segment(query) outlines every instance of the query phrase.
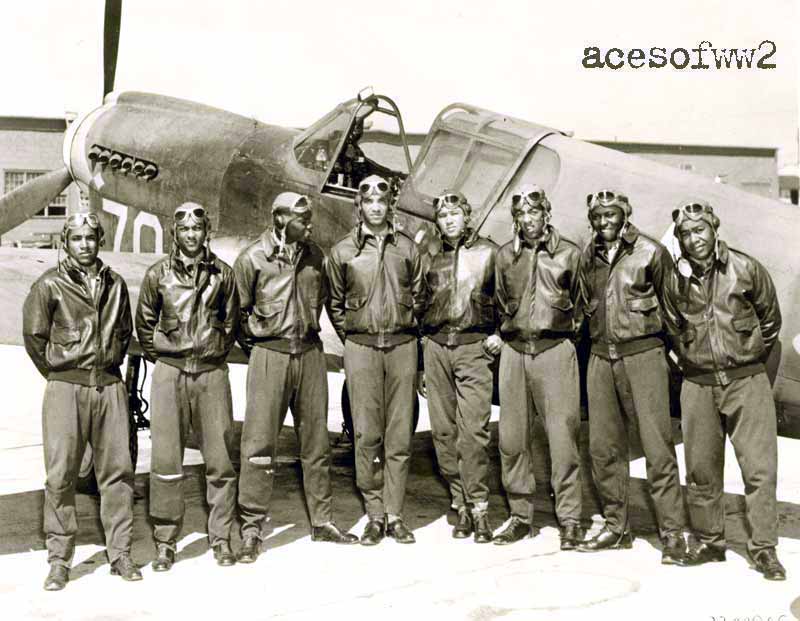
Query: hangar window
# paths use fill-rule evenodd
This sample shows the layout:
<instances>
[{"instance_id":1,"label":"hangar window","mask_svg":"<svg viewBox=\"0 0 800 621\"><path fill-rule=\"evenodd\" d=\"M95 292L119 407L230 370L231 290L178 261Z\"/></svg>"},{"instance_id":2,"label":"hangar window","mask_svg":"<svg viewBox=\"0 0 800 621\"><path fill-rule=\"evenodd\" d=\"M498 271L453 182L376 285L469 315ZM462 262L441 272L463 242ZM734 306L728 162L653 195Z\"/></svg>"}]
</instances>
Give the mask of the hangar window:
<instances>
[{"instance_id":1,"label":"hangar window","mask_svg":"<svg viewBox=\"0 0 800 621\"><path fill-rule=\"evenodd\" d=\"M14 190L28 182L46 173L43 172L32 171L7 171L4 175L4 193L8 193ZM48 206L36 214L37 217L65 217L67 210L67 194L64 192L57 196Z\"/></svg>"}]
</instances>

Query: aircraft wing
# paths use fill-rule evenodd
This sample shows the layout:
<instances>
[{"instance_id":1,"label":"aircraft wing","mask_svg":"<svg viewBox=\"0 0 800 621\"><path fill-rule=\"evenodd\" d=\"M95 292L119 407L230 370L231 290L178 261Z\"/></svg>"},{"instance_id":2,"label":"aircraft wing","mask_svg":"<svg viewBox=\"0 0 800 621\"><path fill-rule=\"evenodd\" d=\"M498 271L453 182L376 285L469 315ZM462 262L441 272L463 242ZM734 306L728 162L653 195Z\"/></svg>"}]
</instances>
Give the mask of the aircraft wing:
<instances>
[{"instance_id":1,"label":"aircraft wing","mask_svg":"<svg viewBox=\"0 0 800 621\"><path fill-rule=\"evenodd\" d=\"M0 248L0 344L23 346L22 331L22 305L32 285L47 269L56 265L58 260L57 250ZM126 252L100 252L100 258L124 278L128 286L133 313L137 303L142 279L148 267L157 261L163 255L151 254L138 254ZM326 315L323 315L321 336L329 371L340 371L342 367L343 346L336 335ZM247 364L247 358L237 345L228 357L228 362ZM142 354L138 343L134 338L129 349L129 354Z\"/></svg>"}]
</instances>

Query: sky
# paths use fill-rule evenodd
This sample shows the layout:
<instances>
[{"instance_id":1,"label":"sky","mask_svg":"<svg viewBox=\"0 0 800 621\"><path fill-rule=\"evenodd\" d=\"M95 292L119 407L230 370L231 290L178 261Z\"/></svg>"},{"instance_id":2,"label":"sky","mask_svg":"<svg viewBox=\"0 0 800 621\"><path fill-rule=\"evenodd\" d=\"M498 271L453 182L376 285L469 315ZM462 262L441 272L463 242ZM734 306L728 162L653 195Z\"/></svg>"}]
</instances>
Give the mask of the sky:
<instances>
[{"instance_id":1,"label":"sky","mask_svg":"<svg viewBox=\"0 0 800 621\"><path fill-rule=\"evenodd\" d=\"M564 130L584 139L778 147L780 165L797 163L799 74L797 28L800 0L765 0L757 4L740 0L671 0L662 4L631 0L592 3L567 0L546 3L514 0L371 1L284 1L128 0L124 1L116 90L141 90L191 99L279 125L307 126L366 85L396 100L409 131L425 132L443 106L458 100ZM84 112L99 104L101 95L101 43L103 2L99 0L4 2L0 11L0 48L4 86L0 99L0 115L61 116L67 111ZM716 70L711 51L704 54L710 69L640 68L583 68L584 48L612 49L695 48L703 40L718 48L759 48L756 59L767 52L767 40L775 43L774 69Z\"/></svg>"}]
</instances>

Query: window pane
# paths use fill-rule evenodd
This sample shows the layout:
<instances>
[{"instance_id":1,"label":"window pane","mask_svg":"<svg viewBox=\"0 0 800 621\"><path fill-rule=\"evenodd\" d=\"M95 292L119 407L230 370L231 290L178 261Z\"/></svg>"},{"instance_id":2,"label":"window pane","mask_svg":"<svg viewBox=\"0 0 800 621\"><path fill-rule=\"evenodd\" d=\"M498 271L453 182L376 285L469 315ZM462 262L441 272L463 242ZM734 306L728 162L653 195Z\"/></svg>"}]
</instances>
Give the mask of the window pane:
<instances>
[{"instance_id":1,"label":"window pane","mask_svg":"<svg viewBox=\"0 0 800 621\"><path fill-rule=\"evenodd\" d=\"M347 110L340 113L307 137L295 147L295 153L298 163L305 167L323 172L326 171L331 157L333 157L341 137L348 127L351 111Z\"/></svg>"},{"instance_id":2,"label":"window pane","mask_svg":"<svg viewBox=\"0 0 800 621\"><path fill-rule=\"evenodd\" d=\"M516 158L515 154L488 144L476 143L473 147L455 185L465 195L475 209L482 206L507 173Z\"/></svg>"},{"instance_id":3,"label":"window pane","mask_svg":"<svg viewBox=\"0 0 800 621\"><path fill-rule=\"evenodd\" d=\"M5 193L8 193L19 187L25 183L25 172L6 172L4 176L4 189Z\"/></svg>"},{"instance_id":4,"label":"window pane","mask_svg":"<svg viewBox=\"0 0 800 621\"><path fill-rule=\"evenodd\" d=\"M536 184L543 188L548 195L552 194L558 179L560 168L560 159L556 152L539 145L528 156L495 206L481 228L481 234L490 238L498 244L503 244L511 239L513 221L509 207L512 194L520 187L527 184Z\"/></svg>"},{"instance_id":5,"label":"window pane","mask_svg":"<svg viewBox=\"0 0 800 621\"><path fill-rule=\"evenodd\" d=\"M469 139L440 130L435 136L423 161L415 174L416 179L414 184L417 191L430 197L435 197L444 189L452 188L459 167L469 143Z\"/></svg>"}]
</instances>

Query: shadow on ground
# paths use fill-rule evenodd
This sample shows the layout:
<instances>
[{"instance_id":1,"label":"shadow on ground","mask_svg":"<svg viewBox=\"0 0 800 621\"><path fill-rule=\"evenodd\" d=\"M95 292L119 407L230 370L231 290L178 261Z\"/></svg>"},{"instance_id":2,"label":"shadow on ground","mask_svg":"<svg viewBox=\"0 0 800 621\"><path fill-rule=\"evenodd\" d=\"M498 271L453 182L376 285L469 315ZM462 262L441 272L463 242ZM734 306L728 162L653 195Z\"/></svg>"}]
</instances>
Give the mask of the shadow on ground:
<instances>
[{"instance_id":1,"label":"shadow on ground","mask_svg":"<svg viewBox=\"0 0 800 621\"><path fill-rule=\"evenodd\" d=\"M296 437L292 428L284 427L279 440L279 466L276 470L270 522L273 534L266 543L266 550L287 545L309 535L310 528L302 491L302 479ZM430 431L414 435L413 452L406 496L405 519L412 529L422 528L448 514L449 500L447 488L437 472ZM44 549L44 536L41 530L43 491L0 496L0 554L12 554L34 549ZM340 442L339 434L332 434L332 479L335 519L341 528L351 529L363 515L363 506L355 484L352 452L349 444ZM206 532L207 508L205 501L204 466L187 466L185 485L186 512L181 538ZM138 564L150 563L156 555L148 518L148 475L142 474L135 477L136 499L134 513L133 556ZM539 428L538 443L534 448L537 483L535 525L540 526L556 526L549 483L549 462L543 433ZM655 519L645 480L632 479L630 492L632 525L635 533L660 549ZM76 497L79 526L77 545L105 545L99 515L99 498L79 493ZM495 529L508 518L508 507L502 489L497 444L497 423L491 424L490 470L490 521ZM732 550L744 556L746 536L744 513L744 497L725 493L727 539ZM588 454L588 425L584 422L581 437L584 515L587 520L601 511L592 482ZM779 506L779 535L800 539L800 506L781 502ZM70 576L74 580L90 574L108 562L103 552L98 552L76 566ZM196 538L180 550L177 561L184 560L205 554L208 550L207 538ZM232 535L232 544L237 550L240 542L237 524ZM641 450L633 444L631 460L641 456ZM680 442L680 432L676 426L676 441Z\"/></svg>"}]
</instances>

